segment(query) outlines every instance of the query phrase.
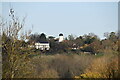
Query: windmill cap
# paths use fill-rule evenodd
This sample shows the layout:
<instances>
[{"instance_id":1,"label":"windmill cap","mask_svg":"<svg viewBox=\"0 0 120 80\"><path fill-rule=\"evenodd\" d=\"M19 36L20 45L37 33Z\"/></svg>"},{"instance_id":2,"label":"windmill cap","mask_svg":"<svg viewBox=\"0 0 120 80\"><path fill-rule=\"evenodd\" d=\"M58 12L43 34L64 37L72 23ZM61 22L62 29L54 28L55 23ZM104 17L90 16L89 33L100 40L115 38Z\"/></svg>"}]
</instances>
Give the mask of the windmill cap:
<instances>
[{"instance_id":1,"label":"windmill cap","mask_svg":"<svg viewBox=\"0 0 120 80\"><path fill-rule=\"evenodd\" d=\"M59 36L63 36L62 32L61 34L60 32Z\"/></svg>"}]
</instances>

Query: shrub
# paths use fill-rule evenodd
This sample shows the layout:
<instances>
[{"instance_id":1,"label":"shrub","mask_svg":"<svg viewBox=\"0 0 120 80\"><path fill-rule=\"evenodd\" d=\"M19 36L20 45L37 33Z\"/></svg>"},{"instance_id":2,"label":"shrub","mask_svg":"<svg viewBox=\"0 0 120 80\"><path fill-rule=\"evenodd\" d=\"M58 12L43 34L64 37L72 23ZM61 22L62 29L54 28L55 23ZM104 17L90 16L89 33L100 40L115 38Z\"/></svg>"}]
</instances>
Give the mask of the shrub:
<instances>
[{"instance_id":1,"label":"shrub","mask_svg":"<svg viewBox=\"0 0 120 80\"><path fill-rule=\"evenodd\" d=\"M91 72L89 73L82 74L79 76L75 76L75 78L101 78L102 76L102 75L96 72Z\"/></svg>"},{"instance_id":2,"label":"shrub","mask_svg":"<svg viewBox=\"0 0 120 80\"><path fill-rule=\"evenodd\" d=\"M53 69L48 69L43 71L42 71L38 77L41 78L59 78L58 73Z\"/></svg>"},{"instance_id":3,"label":"shrub","mask_svg":"<svg viewBox=\"0 0 120 80\"><path fill-rule=\"evenodd\" d=\"M90 67L89 67L85 70L84 74L82 74L78 77L83 78L118 78L118 72L119 74L118 69L118 57L114 55L112 56L106 56L100 57L96 59L91 63Z\"/></svg>"}]
</instances>

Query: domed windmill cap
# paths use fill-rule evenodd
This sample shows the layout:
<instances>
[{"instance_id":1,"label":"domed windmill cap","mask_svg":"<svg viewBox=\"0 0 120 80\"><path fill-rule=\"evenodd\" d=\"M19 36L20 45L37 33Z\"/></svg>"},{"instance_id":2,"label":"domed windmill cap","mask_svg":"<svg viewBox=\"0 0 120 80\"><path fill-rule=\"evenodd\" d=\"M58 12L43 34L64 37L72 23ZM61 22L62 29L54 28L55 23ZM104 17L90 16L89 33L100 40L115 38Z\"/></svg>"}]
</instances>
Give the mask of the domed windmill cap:
<instances>
[{"instance_id":1,"label":"domed windmill cap","mask_svg":"<svg viewBox=\"0 0 120 80\"><path fill-rule=\"evenodd\" d=\"M63 36L62 32L61 34L60 32L59 36Z\"/></svg>"}]
</instances>

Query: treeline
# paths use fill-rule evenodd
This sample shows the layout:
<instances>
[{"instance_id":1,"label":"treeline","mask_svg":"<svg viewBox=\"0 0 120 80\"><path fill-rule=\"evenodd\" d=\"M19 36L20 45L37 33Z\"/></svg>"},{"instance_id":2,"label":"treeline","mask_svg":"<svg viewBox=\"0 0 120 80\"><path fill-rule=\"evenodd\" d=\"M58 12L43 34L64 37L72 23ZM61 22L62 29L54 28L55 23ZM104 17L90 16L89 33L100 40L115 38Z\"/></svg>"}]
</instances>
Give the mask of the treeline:
<instances>
[{"instance_id":1,"label":"treeline","mask_svg":"<svg viewBox=\"0 0 120 80\"><path fill-rule=\"evenodd\" d=\"M43 35L41 38L41 34L34 34L30 35L29 41L28 42L29 44L33 44L34 42L41 41L41 40L44 41L48 41L50 44L50 48L49 53L54 53L52 54L59 53L72 53L70 52L74 53L87 52L92 54L105 53L102 51L106 50L110 50L117 51L118 49L118 42L119 38L118 36L118 32L112 32L108 33L105 33L104 35L105 37L106 38L101 40L98 36L93 33L89 33L89 34L77 37L76 37L73 35L72 34L67 37L66 37L64 41L59 43L59 42L56 41L55 37L51 36L50 35L47 39L46 36L43 32L42 35Z\"/></svg>"}]
</instances>

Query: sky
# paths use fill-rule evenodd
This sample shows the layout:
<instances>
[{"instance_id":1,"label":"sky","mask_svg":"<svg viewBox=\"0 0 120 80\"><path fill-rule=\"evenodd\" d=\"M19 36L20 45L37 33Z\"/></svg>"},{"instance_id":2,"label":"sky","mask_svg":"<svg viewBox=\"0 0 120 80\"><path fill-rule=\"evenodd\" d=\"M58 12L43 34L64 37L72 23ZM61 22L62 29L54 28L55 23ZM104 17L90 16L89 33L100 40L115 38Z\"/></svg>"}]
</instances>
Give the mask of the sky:
<instances>
[{"instance_id":1,"label":"sky","mask_svg":"<svg viewBox=\"0 0 120 80\"><path fill-rule=\"evenodd\" d=\"M0 0L3 2L119 2L120 0Z\"/></svg>"},{"instance_id":2,"label":"sky","mask_svg":"<svg viewBox=\"0 0 120 80\"><path fill-rule=\"evenodd\" d=\"M90 33L94 33L100 37L100 38L104 38L103 34L106 32L110 32L114 31L114 32L118 30L118 3L116 2L6 2L2 3L2 14L4 18L4 19L8 19L9 11L9 10L11 6L14 10L17 16L18 16L21 18L25 17L26 15L25 28L23 29L27 30L32 29L32 33L45 33L48 37L48 35L52 35L56 37L58 37L59 33L63 33L65 37L66 37L71 34L78 36ZM33 29L32 27L33 24Z\"/></svg>"}]
</instances>

